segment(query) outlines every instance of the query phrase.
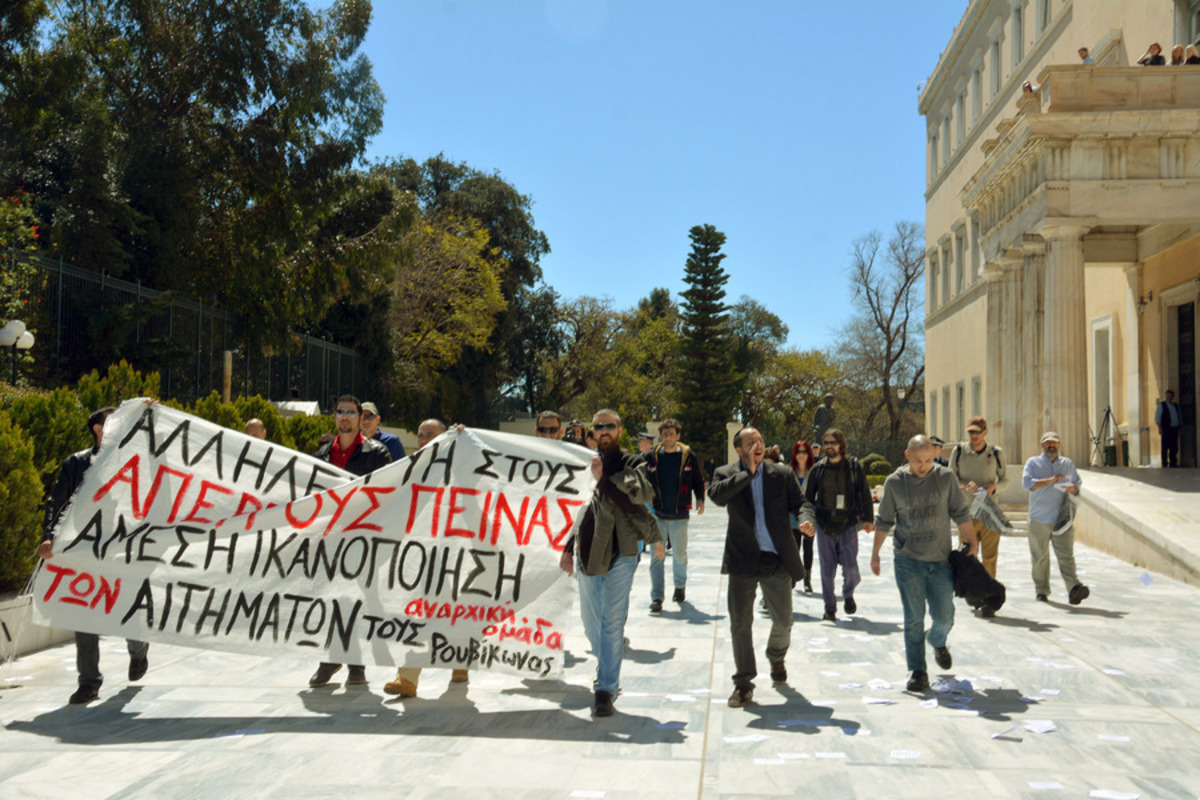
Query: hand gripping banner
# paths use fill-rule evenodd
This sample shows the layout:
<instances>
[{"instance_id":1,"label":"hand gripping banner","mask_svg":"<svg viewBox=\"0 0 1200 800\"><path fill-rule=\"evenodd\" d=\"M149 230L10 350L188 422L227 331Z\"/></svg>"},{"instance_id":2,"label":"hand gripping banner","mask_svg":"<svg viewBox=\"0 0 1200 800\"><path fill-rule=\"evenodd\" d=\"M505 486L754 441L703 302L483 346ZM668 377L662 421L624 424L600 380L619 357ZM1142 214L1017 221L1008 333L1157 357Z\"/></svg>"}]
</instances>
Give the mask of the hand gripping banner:
<instances>
[{"instance_id":1,"label":"hand gripping banner","mask_svg":"<svg viewBox=\"0 0 1200 800\"><path fill-rule=\"evenodd\" d=\"M542 678L562 669L563 631L573 598L571 581L558 567L561 552L593 489L589 450L538 438L473 429L451 430L407 458L359 479L316 459L145 400L129 400L107 420L102 446L55 532L54 556L44 562L34 582L34 604L43 622L67 629L213 649L273 655L302 655L337 662L495 670Z\"/></svg>"}]
</instances>

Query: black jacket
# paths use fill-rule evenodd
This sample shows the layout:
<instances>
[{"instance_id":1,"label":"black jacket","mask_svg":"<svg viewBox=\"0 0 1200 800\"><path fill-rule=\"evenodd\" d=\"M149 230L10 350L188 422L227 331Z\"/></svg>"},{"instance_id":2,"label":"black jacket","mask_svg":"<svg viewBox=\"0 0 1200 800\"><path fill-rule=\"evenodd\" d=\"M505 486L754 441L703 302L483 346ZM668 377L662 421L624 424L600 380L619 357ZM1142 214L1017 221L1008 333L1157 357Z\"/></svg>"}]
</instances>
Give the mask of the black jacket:
<instances>
[{"instance_id":1,"label":"black jacket","mask_svg":"<svg viewBox=\"0 0 1200 800\"><path fill-rule=\"evenodd\" d=\"M986 606L998 611L1005 602L1006 594L1005 586L990 576L982 564L976 559L967 555L961 550L955 549L950 552L949 560L954 576L954 590L956 596L964 597L969 605L975 608Z\"/></svg>"},{"instance_id":2,"label":"black jacket","mask_svg":"<svg viewBox=\"0 0 1200 800\"><path fill-rule=\"evenodd\" d=\"M60 467L55 484L46 501L42 541L52 540L54 530L71 499L81 484L85 473L90 468L95 449L87 449L75 453L64 459Z\"/></svg>"},{"instance_id":3,"label":"black jacket","mask_svg":"<svg viewBox=\"0 0 1200 800\"><path fill-rule=\"evenodd\" d=\"M847 508L854 519L846 525L874 522L874 507L870 488L864 471L857 459L850 456L843 456L850 470L851 495L848 499ZM813 504L818 523L824 529L829 521L823 517L821 504L817 503L817 496L822 484L824 471L830 466L827 458L821 458L809 473L805 481L805 494L808 501Z\"/></svg>"},{"instance_id":4,"label":"black jacket","mask_svg":"<svg viewBox=\"0 0 1200 800\"><path fill-rule=\"evenodd\" d=\"M755 512L749 471L739 461L716 468L707 492L712 501L728 509L728 521L722 572L754 576L761 572L761 552L755 532ZM815 521L812 507L806 500L793 470L788 466L765 461L759 466L763 471L763 503L767 530L783 565L794 579L801 580L805 572L796 541L791 532L789 513L795 514L801 523Z\"/></svg>"},{"instance_id":5,"label":"black jacket","mask_svg":"<svg viewBox=\"0 0 1200 800\"><path fill-rule=\"evenodd\" d=\"M679 477L679 493L676 500L674 513L668 515L662 511L664 507L658 466L659 456L662 449L661 445L642 456L647 464L647 474L654 491L653 506L657 515L665 518L688 519L693 496L698 500L702 500L705 490L705 483L703 471L696 455L687 445L679 444L682 451L681 466L681 473Z\"/></svg>"},{"instance_id":6,"label":"black jacket","mask_svg":"<svg viewBox=\"0 0 1200 800\"><path fill-rule=\"evenodd\" d=\"M346 470L359 477L363 476L392 462L391 456L387 447L379 441L372 439L365 439L362 445L352 453L345 466ZM315 457L324 461L331 463L331 452L333 441L321 446L315 453Z\"/></svg>"}]
</instances>

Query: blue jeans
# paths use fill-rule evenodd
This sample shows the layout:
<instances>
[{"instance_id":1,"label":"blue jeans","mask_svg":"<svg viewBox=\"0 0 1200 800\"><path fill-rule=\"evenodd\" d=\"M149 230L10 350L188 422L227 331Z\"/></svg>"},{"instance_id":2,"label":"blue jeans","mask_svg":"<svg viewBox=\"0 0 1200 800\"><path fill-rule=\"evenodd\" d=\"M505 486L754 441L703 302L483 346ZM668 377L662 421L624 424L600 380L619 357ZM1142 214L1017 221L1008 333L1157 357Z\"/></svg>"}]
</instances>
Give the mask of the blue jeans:
<instances>
[{"instance_id":1,"label":"blue jeans","mask_svg":"<svg viewBox=\"0 0 1200 800\"><path fill-rule=\"evenodd\" d=\"M953 587L953 572L948 562L923 562L896 552L894 563L894 572L902 603L904 618L904 634L907 666L910 671L926 669L925 646L925 613L927 604L932 622L927 639L932 647L944 647L954 622Z\"/></svg>"},{"instance_id":2,"label":"blue jeans","mask_svg":"<svg viewBox=\"0 0 1200 800\"><path fill-rule=\"evenodd\" d=\"M638 558L633 556L619 556L606 575L587 575L577 566L581 616L592 651L598 661L596 678L593 685L594 691L605 691L615 696L618 691L624 644L624 630L633 578Z\"/></svg>"},{"instance_id":3,"label":"blue jeans","mask_svg":"<svg viewBox=\"0 0 1200 800\"><path fill-rule=\"evenodd\" d=\"M673 574L674 588L682 588L686 586L687 565L688 519L665 519L660 517L656 520L659 531L664 541L664 547L670 542L673 565ZM651 588L651 600L664 600L664 577L665 565L663 560L652 557L650 566Z\"/></svg>"}]
</instances>

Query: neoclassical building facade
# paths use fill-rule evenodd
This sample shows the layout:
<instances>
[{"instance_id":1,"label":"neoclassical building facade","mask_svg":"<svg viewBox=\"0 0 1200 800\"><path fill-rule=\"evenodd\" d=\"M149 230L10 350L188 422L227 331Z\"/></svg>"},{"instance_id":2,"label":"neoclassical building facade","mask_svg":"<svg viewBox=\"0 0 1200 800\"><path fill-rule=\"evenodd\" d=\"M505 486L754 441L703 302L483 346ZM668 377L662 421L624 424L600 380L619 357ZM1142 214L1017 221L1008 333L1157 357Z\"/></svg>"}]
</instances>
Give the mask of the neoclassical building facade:
<instances>
[{"instance_id":1,"label":"neoclassical building facade","mask_svg":"<svg viewBox=\"0 0 1200 800\"><path fill-rule=\"evenodd\" d=\"M927 121L926 266L926 380L928 429L949 441L963 440L966 420L977 413L988 417L992 441L1002 446L1011 464L1037 453L1042 432L1055 429L1063 438L1062 450L1079 464L1124 461L1123 435L1130 465L1155 463L1160 455L1153 414L1165 389L1173 389L1182 409L1181 458L1185 465L1197 466L1196 314L1200 304L1200 66L1140 66L1136 63L1151 42L1160 42L1168 59L1172 45L1200 40L1200 0L972 0L920 96L920 111ZM1085 65L1076 51L1087 46L1095 63Z\"/></svg>"}]
</instances>

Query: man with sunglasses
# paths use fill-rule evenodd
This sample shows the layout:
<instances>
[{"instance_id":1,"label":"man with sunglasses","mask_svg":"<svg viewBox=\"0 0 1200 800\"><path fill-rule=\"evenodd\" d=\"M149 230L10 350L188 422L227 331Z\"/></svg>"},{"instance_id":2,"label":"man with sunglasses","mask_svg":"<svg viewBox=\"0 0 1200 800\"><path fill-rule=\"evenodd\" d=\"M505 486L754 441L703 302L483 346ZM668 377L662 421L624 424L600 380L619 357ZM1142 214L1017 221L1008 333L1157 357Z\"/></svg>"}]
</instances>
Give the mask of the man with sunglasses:
<instances>
[{"instance_id":1,"label":"man with sunglasses","mask_svg":"<svg viewBox=\"0 0 1200 800\"><path fill-rule=\"evenodd\" d=\"M569 575L578 571L580 610L586 634L598 664L593 686L595 694L593 712L596 717L612 716L618 690L624 647L624 630L633 578L638 560L639 538L655 546L655 557L660 560L665 556L658 528L646 505L654 495L641 456L622 452L619 447L621 428L619 415L611 409L602 409L593 416L592 429L597 442L597 453L592 459L591 470L596 483L590 502L583 513L576 531L565 547L560 564Z\"/></svg>"},{"instance_id":2,"label":"man with sunglasses","mask_svg":"<svg viewBox=\"0 0 1200 800\"><path fill-rule=\"evenodd\" d=\"M358 476L363 476L392 462L392 458L386 446L378 441L366 438L360 428L363 406L355 396L346 394L338 397L334 413L337 437L322 446L315 452L315 457ZM326 686L334 674L342 667L340 663L322 662L309 681L310 687ZM364 665L350 665L345 685L362 685L367 683Z\"/></svg>"},{"instance_id":3,"label":"man with sunglasses","mask_svg":"<svg viewBox=\"0 0 1200 800\"><path fill-rule=\"evenodd\" d=\"M362 433L366 439L372 439L386 445L393 462L405 457L405 451L402 443L398 436L384 431L380 429L381 421L381 416L376 405L372 402L362 402L362 409L360 427Z\"/></svg>"},{"instance_id":4,"label":"man with sunglasses","mask_svg":"<svg viewBox=\"0 0 1200 800\"><path fill-rule=\"evenodd\" d=\"M852 593L862 580L857 561L859 547L858 534L860 529L869 532L874 531L874 504L864 469L856 459L847 455L846 438L840 429L828 428L821 439L823 458L814 466L805 482L805 495L815 510L817 525L816 537L820 567L825 621L836 622L836 594L834 585L837 569L841 565L843 579L842 594L845 613L855 614L858 608Z\"/></svg>"},{"instance_id":5,"label":"man with sunglasses","mask_svg":"<svg viewBox=\"0 0 1200 800\"><path fill-rule=\"evenodd\" d=\"M540 438L559 440L563 438L564 430L561 418L556 412L549 410L545 410L539 414L536 420L536 428L535 435Z\"/></svg>"},{"instance_id":6,"label":"man with sunglasses","mask_svg":"<svg viewBox=\"0 0 1200 800\"><path fill-rule=\"evenodd\" d=\"M968 441L955 445L950 457L949 464L972 507L972 525L979 539L981 558L984 568L992 578L996 577L1001 528L1007 527L1003 516L993 499L1006 482L1006 471L1001 448L987 442L988 427L985 418L976 415L968 421L967 429ZM995 610L985 605L980 608L982 616L990 618L995 615ZM975 503L976 495L983 491L983 502Z\"/></svg>"}]
</instances>

